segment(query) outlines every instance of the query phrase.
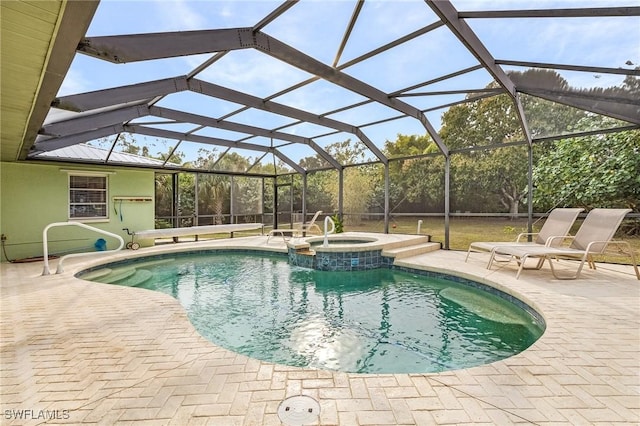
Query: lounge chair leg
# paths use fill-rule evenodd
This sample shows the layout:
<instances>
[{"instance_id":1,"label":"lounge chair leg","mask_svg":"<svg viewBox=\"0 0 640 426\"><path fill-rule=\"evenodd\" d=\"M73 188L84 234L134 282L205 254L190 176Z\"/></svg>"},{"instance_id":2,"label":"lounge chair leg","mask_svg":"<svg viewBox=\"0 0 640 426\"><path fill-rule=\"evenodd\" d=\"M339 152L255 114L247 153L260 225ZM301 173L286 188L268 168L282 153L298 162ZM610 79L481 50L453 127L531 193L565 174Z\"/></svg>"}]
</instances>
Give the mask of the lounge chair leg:
<instances>
[{"instance_id":1,"label":"lounge chair leg","mask_svg":"<svg viewBox=\"0 0 640 426\"><path fill-rule=\"evenodd\" d=\"M640 271L638 267L638 263L636 262L636 258L634 253L629 246L630 251L629 252L634 270L636 275L637 279L640 280Z\"/></svg>"},{"instance_id":2,"label":"lounge chair leg","mask_svg":"<svg viewBox=\"0 0 640 426\"><path fill-rule=\"evenodd\" d=\"M490 258L489 260L486 268L490 270L494 261L495 255L495 250L492 250L491 253Z\"/></svg>"},{"instance_id":3,"label":"lounge chair leg","mask_svg":"<svg viewBox=\"0 0 640 426\"><path fill-rule=\"evenodd\" d=\"M520 260L520 264L516 277L518 280L521 273L524 268L524 265L527 259L528 255L524 255Z\"/></svg>"},{"instance_id":4,"label":"lounge chair leg","mask_svg":"<svg viewBox=\"0 0 640 426\"><path fill-rule=\"evenodd\" d=\"M550 261L549 263L551 267L552 273L555 278L561 280L573 280L578 278L585 263L586 262L588 262L589 257L585 254L582 258L579 265L575 275L572 276L562 277L556 274L555 270L553 266L553 262Z\"/></svg>"}]
</instances>

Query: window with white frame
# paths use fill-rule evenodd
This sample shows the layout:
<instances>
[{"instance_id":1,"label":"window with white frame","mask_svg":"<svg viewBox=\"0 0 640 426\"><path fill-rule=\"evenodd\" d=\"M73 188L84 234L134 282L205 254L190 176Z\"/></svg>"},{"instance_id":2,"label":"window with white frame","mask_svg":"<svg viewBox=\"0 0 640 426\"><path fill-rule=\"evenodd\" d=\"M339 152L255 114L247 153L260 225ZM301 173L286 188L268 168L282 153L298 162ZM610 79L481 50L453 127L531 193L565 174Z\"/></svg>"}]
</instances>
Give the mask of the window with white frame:
<instances>
[{"instance_id":1,"label":"window with white frame","mask_svg":"<svg viewBox=\"0 0 640 426\"><path fill-rule=\"evenodd\" d=\"M106 175L94 174L75 174L69 173L69 219L108 219L108 178Z\"/></svg>"}]
</instances>

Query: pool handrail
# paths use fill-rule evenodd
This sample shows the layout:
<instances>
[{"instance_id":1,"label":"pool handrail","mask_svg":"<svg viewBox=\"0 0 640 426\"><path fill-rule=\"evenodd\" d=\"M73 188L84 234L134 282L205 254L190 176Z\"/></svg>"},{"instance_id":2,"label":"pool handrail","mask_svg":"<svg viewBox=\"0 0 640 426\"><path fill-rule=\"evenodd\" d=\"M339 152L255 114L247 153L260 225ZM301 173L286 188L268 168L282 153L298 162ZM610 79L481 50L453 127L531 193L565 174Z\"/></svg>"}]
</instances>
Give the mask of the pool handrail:
<instances>
[{"instance_id":1,"label":"pool handrail","mask_svg":"<svg viewBox=\"0 0 640 426\"><path fill-rule=\"evenodd\" d=\"M335 232L335 223L331 217L330 216L326 216L324 222L324 238L323 247L328 247L328 234L331 234ZM328 233L328 223L331 223L332 229Z\"/></svg>"},{"instance_id":2,"label":"pool handrail","mask_svg":"<svg viewBox=\"0 0 640 426\"><path fill-rule=\"evenodd\" d=\"M64 260L71 257L76 257L92 255L99 253L107 253L119 251L124 247L125 243L123 238L116 234L78 222L73 222L70 221L66 222L58 222L52 223L46 226L43 231L43 253L44 267L42 275L50 275L48 256L48 243L47 234L49 229L54 227L74 225L103 234L115 238L120 241L120 245L116 249L97 252L73 253L61 257L57 265L56 274L59 274L65 272L62 265Z\"/></svg>"}]
</instances>

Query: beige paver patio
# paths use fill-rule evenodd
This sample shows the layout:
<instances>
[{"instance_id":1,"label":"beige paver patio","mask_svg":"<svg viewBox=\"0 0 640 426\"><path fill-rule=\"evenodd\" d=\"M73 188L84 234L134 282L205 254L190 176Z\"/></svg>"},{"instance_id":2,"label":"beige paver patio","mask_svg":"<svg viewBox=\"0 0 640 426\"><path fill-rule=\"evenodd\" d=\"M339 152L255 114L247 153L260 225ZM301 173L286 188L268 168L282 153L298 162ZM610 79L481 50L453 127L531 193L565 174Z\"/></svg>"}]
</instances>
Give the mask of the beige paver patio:
<instances>
[{"instance_id":1,"label":"beige paver patio","mask_svg":"<svg viewBox=\"0 0 640 426\"><path fill-rule=\"evenodd\" d=\"M321 404L320 425L541 424L640 424L640 284L630 267L600 264L596 271L585 270L581 279L574 281L555 281L549 270L527 271L517 281L513 264L489 271L485 268L487 257L479 254L464 264L465 252L439 251L403 259L401 263L414 268L448 269L514 294L538 310L547 322L546 332L531 348L511 358L476 368L432 374L367 375L294 368L254 360L213 345L196 332L178 302L167 295L147 290L87 282L72 277L75 272L96 261L69 260L65 274L41 276L42 264L1 264L1 424L38 424L281 425L277 408L286 397L308 394ZM266 241L266 236L162 246L109 256L115 258L153 253L169 249L231 245L282 250L282 242Z\"/></svg>"}]
</instances>

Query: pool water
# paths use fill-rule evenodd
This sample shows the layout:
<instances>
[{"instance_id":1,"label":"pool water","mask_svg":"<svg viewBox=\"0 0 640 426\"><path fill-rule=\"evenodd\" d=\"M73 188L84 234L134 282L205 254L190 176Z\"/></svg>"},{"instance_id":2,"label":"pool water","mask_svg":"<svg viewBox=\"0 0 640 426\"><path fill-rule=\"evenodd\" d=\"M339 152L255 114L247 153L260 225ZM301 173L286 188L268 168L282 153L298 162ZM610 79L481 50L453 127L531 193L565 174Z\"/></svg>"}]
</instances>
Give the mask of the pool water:
<instances>
[{"instance_id":1,"label":"pool water","mask_svg":"<svg viewBox=\"0 0 640 426\"><path fill-rule=\"evenodd\" d=\"M217 345L257 359L293 366L364 373L408 373L435 372L476 366L509 357L529 347L543 332L544 326L536 316L497 295L443 278L430 278L386 269L352 272L326 272L290 266L285 257L270 255L249 255L245 253L213 253L108 265L78 277L122 285L132 285L166 293L178 298L198 332Z\"/></svg>"}]
</instances>

